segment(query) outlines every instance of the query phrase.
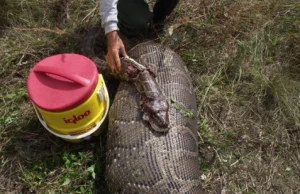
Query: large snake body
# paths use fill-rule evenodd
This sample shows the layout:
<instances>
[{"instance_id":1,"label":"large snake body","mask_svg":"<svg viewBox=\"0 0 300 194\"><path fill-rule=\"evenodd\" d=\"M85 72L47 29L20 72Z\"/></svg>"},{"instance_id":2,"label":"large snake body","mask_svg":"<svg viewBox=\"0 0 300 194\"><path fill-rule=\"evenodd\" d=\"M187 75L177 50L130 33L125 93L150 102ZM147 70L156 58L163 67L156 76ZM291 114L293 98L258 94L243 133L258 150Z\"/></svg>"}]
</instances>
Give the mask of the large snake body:
<instances>
[{"instance_id":1,"label":"large snake body","mask_svg":"<svg viewBox=\"0 0 300 194\"><path fill-rule=\"evenodd\" d=\"M109 121L107 146L106 175L109 188L112 193L141 194L172 194L176 193L189 194L199 194L203 192L201 185L200 175L200 167L198 159L197 128L197 121L195 117L196 107L196 101L191 79L181 59L177 54L167 47L153 42L148 42L139 44L129 51L128 55L154 72L157 82L168 101L169 105L169 130L163 133L154 130L143 118L143 113L140 106L140 94L136 88L131 84L127 82L121 82L109 112ZM97 63L97 57L91 56L89 51L93 45L83 44L83 53L93 59ZM96 35L90 35L91 38Z\"/></svg>"}]
</instances>

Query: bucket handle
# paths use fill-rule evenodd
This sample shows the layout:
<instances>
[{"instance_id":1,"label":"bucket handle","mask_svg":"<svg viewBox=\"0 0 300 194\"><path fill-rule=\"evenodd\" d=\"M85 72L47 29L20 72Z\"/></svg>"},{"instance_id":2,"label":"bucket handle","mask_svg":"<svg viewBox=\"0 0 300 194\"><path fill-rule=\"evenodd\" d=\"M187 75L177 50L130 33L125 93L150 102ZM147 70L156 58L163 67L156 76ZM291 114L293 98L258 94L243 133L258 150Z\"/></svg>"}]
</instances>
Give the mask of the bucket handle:
<instances>
[{"instance_id":1,"label":"bucket handle","mask_svg":"<svg viewBox=\"0 0 300 194\"><path fill-rule=\"evenodd\" d=\"M90 81L87 79L81 76L77 75L73 73L71 73L62 68L58 67L44 66L35 66L33 69L34 72L38 72L45 73L53 74L67 79L77 83L83 86L85 86L89 85Z\"/></svg>"}]
</instances>

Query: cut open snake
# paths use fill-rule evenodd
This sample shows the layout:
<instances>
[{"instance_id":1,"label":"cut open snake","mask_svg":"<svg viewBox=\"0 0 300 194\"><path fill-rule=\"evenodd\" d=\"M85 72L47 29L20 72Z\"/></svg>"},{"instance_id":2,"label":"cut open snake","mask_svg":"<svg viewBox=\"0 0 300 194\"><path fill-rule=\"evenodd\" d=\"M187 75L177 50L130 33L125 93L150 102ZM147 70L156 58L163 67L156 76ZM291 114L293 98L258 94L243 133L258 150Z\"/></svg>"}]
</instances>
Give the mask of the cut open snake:
<instances>
[{"instance_id":1,"label":"cut open snake","mask_svg":"<svg viewBox=\"0 0 300 194\"><path fill-rule=\"evenodd\" d=\"M198 129L195 114L197 108L195 96L191 78L180 57L168 47L152 42L144 42L131 49L128 53L133 59L147 68L151 69L156 76L155 80L166 98L169 105L169 110L168 114L169 122L169 130L163 133L157 131L150 126L143 118L143 111L140 105L140 96L139 88L125 81L121 81L109 112L109 119L106 162L106 174L108 186L112 193L136 194L199 194L203 193L201 182L200 164L198 158L198 137L197 133ZM88 34L83 43L82 50L84 54L92 59L101 69L105 62L100 61L93 51L95 49L95 40L101 36L97 30L92 30ZM150 79L144 76L143 79Z\"/></svg>"}]
</instances>

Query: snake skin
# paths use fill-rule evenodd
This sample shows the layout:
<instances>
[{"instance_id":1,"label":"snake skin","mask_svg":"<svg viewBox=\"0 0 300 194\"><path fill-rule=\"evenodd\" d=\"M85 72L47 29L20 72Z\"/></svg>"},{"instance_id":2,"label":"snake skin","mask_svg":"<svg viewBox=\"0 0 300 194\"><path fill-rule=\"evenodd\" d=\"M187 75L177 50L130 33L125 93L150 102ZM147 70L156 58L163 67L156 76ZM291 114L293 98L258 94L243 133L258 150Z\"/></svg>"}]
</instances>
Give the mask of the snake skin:
<instances>
[{"instance_id":1,"label":"snake skin","mask_svg":"<svg viewBox=\"0 0 300 194\"><path fill-rule=\"evenodd\" d=\"M163 92L169 101L170 106L169 115L170 125L170 130L164 133L158 132L152 129L150 125L143 121L143 114L140 107L140 96L137 90L133 85L126 82L121 82L109 112L109 121L107 146L106 169L106 174L108 186L112 193L137 194L199 194L204 193L201 184L201 176L200 167L198 159L197 128L197 121L194 116L196 111L196 103L194 91L191 79L181 59L177 54L167 47L153 42L145 42L138 45L126 53L132 58L154 71L157 81Z\"/></svg>"}]
</instances>

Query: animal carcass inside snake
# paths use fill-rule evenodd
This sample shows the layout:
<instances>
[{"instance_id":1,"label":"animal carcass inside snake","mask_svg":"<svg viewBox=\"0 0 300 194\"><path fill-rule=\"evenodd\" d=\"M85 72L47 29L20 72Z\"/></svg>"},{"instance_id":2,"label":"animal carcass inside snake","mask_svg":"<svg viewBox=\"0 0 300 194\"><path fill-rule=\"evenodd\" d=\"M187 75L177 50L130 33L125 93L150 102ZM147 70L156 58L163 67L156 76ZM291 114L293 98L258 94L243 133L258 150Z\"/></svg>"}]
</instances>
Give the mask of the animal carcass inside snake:
<instances>
[{"instance_id":1,"label":"animal carcass inside snake","mask_svg":"<svg viewBox=\"0 0 300 194\"><path fill-rule=\"evenodd\" d=\"M85 39L83 48L83 54L93 59L96 64L102 73L103 71L105 76L112 76L120 80L131 82L133 82L140 94L141 99L140 103L143 113L143 119L151 125L154 130L161 132L167 132L169 125L169 104L162 92L160 88L155 79L155 75L152 70L139 63L133 59L129 57L125 57L121 59L122 64L120 72L114 73L109 69L109 67L103 59L98 58L95 54L94 49L91 49L95 43L97 37L93 36L87 36Z\"/></svg>"},{"instance_id":2,"label":"animal carcass inside snake","mask_svg":"<svg viewBox=\"0 0 300 194\"><path fill-rule=\"evenodd\" d=\"M122 66L121 70L118 74L125 78L125 80L132 81L136 87L140 94L141 98L140 104L143 112L143 119L151 125L154 130L161 132L165 132L168 130L169 120L169 104L162 92L159 85L156 82L154 73L149 68L145 68L143 65L138 63L133 59L127 57L122 59Z\"/></svg>"}]
</instances>

